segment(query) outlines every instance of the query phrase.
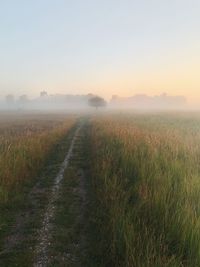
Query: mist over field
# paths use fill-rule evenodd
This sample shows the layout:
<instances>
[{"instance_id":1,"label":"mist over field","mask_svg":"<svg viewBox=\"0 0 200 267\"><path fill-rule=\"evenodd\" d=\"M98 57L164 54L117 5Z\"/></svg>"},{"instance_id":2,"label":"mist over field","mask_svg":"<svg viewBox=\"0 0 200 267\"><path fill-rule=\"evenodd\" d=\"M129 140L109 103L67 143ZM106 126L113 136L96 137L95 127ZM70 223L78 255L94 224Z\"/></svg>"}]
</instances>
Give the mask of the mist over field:
<instances>
[{"instance_id":1,"label":"mist over field","mask_svg":"<svg viewBox=\"0 0 200 267\"><path fill-rule=\"evenodd\" d=\"M91 0L0 0L0 267L183 267L200 267L200 60L200 0L195 0L101 0L97 1Z\"/></svg>"},{"instance_id":2,"label":"mist over field","mask_svg":"<svg viewBox=\"0 0 200 267\"><path fill-rule=\"evenodd\" d=\"M42 91L39 96L35 98L31 98L26 95L22 95L17 97L11 94L6 95L4 99L1 99L0 106L1 110L51 110L83 110L88 109L90 105L89 101L97 96L91 93L86 95L58 94L48 95L47 91ZM107 100L104 108L111 109L125 109L154 110L171 110L191 109L191 106L187 104L187 99L183 96L171 96L165 93L161 93L163 94L153 96L149 96L145 94L138 94L133 96L127 97L121 97L117 95L113 95L110 99Z\"/></svg>"}]
</instances>

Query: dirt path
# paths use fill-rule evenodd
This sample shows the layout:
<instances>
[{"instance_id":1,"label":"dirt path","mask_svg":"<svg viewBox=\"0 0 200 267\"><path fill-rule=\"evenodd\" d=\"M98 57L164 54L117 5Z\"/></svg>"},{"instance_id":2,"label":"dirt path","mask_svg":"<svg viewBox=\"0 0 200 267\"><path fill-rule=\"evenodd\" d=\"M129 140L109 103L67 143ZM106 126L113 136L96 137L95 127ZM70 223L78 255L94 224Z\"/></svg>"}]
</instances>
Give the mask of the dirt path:
<instances>
[{"instance_id":1,"label":"dirt path","mask_svg":"<svg viewBox=\"0 0 200 267\"><path fill-rule=\"evenodd\" d=\"M97 265L90 262L94 260L89 256L92 249L90 245L90 235L91 231L90 222L90 204L92 203L90 199L89 188L88 160L87 119L82 119L65 137L56 144L39 175L36 179L34 184L29 185L24 193L24 200L16 210L11 209L8 214L12 219L9 224L9 231L0 247L0 267L11 267L15 266L22 267L60 267L84 267L82 266L92 267Z\"/></svg>"},{"instance_id":2,"label":"dirt path","mask_svg":"<svg viewBox=\"0 0 200 267\"><path fill-rule=\"evenodd\" d=\"M86 147L88 142L85 140L87 127L85 123L77 135L72 154L70 158L68 167L64 174L64 178L63 178L56 203L55 215L52 221L51 237L48 249L48 266L52 267L59 266L79 267L86 266L96 266L94 265L88 265L88 260L90 260L89 251L89 243L88 236L89 232L88 221L89 216L87 211L90 202L88 196L88 192L87 183L88 179L87 174L88 165Z\"/></svg>"},{"instance_id":3,"label":"dirt path","mask_svg":"<svg viewBox=\"0 0 200 267\"><path fill-rule=\"evenodd\" d=\"M56 201L58 200L60 188L62 184L63 183L61 183L64 177L64 175L69 165L70 160L73 154L76 143L80 132L83 125L81 124L76 130L69 149L67 154L58 174L56 175L53 186L52 185L51 193L49 197L49 201L44 216L41 229L39 230L38 237L38 245L36 246L34 267L42 267L49 266L50 262L51 259L49 258L48 249L51 244L50 240L51 240L52 231L53 227L52 221L55 215L56 208ZM86 194L83 191L82 194ZM84 190L83 187L82 185L82 190Z\"/></svg>"}]
</instances>

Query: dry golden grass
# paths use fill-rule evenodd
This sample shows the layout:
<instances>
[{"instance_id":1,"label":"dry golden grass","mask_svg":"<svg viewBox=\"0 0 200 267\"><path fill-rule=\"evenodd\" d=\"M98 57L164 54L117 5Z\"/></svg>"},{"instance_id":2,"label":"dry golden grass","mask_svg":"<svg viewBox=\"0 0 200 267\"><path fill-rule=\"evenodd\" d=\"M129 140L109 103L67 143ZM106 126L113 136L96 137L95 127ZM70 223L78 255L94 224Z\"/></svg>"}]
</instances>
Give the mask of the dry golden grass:
<instances>
[{"instance_id":1,"label":"dry golden grass","mask_svg":"<svg viewBox=\"0 0 200 267\"><path fill-rule=\"evenodd\" d=\"M97 223L100 233L99 251L102 251L109 264L113 266L126 266L147 267L166 266L177 267L185 266L190 267L199 266L200 260L200 153L200 116L196 114L154 114L145 115L139 114L137 115L118 115L98 117L92 121L91 138L91 145L92 157L91 167L93 171L93 188L97 203L96 213Z\"/></svg>"},{"instance_id":2,"label":"dry golden grass","mask_svg":"<svg viewBox=\"0 0 200 267\"><path fill-rule=\"evenodd\" d=\"M18 115L10 114L3 114L0 118L0 202L4 202L9 201L10 193L14 194L20 187L23 183L33 179L43 165L48 155L55 144L64 137L76 122L76 116L63 115L27 114L29 115L22 114Z\"/></svg>"}]
</instances>

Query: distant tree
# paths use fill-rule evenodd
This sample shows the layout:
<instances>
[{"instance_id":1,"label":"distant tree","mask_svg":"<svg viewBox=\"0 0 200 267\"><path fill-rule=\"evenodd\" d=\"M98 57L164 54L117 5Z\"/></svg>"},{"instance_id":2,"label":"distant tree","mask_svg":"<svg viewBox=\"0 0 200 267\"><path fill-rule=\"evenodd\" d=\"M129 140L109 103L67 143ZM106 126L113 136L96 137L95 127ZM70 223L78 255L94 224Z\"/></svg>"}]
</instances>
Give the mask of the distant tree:
<instances>
[{"instance_id":1,"label":"distant tree","mask_svg":"<svg viewBox=\"0 0 200 267\"><path fill-rule=\"evenodd\" d=\"M11 94L10 94L6 96L6 103L9 105L13 105L15 101L15 99L13 95Z\"/></svg>"},{"instance_id":2,"label":"distant tree","mask_svg":"<svg viewBox=\"0 0 200 267\"><path fill-rule=\"evenodd\" d=\"M104 107L106 106L106 102L103 98L96 96L97 97L93 97L88 100L88 102L89 106L94 107L97 109L100 107Z\"/></svg>"}]
</instances>

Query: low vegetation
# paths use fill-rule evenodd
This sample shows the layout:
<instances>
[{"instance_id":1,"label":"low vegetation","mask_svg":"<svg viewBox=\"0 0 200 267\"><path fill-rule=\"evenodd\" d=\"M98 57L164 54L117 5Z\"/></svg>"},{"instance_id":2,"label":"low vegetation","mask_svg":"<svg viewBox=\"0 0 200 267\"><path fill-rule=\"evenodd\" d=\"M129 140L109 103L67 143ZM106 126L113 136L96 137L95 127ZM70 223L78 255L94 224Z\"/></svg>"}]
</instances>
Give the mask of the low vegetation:
<instances>
[{"instance_id":1,"label":"low vegetation","mask_svg":"<svg viewBox=\"0 0 200 267\"><path fill-rule=\"evenodd\" d=\"M199 266L200 258L200 123L200 115L196 113L168 113L142 114L124 113L102 114L98 112L89 119L83 119L81 123L82 128L76 139L75 148L59 192L59 197L55 205L55 216L52 221L53 227L49 253L53 265L59 266L67 264L71 266L78 266L82 264L89 267L193 267ZM38 240L36 236L49 200L54 179L67 152L76 128L77 116L67 115L28 114L22 116L7 114L0 118L0 240L1 266L12 266L16 264L23 266L31 265L34 261L33 252ZM17 204L26 190L26 196L33 191L29 198L24 196L27 205ZM28 214L21 224L14 223L17 214L21 218ZM13 244L13 230L16 239ZM36 184L41 174L40 184Z\"/></svg>"},{"instance_id":2,"label":"low vegetation","mask_svg":"<svg viewBox=\"0 0 200 267\"><path fill-rule=\"evenodd\" d=\"M57 174L69 148L70 142L76 128L78 117L73 115L51 114L47 115L43 114L25 114L19 111L16 115L12 113L4 114L0 117L0 134L1 142L0 165L0 186L1 190L0 203L0 266L25 266L32 266L35 258L35 248L38 242L38 233L42 226L43 219L49 200L51 189Z\"/></svg>"},{"instance_id":3,"label":"low vegetation","mask_svg":"<svg viewBox=\"0 0 200 267\"><path fill-rule=\"evenodd\" d=\"M74 124L76 120L74 116L68 117L61 115L22 115L5 114L0 120L0 203L5 203L15 196L20 192L20 188L24 183L28 183L37 175L44 163L53 147L58 141L64 137Z\"/></svg>"},{"instance_id":4,"label":"low vegetation","mask_svg":"<svg viewBox=\"0 0 200 267\"><path fill-rule=\"evenodd\" d=\"M95 200L95 207L93 227L98 233L98 241L95 246L98 253L100 266L125 266L148 267L165 266L178 267L185 266L190 267L199 266L200 258L200 167L200 116L193 114L165 114L143 115L119 115L94 118L91 123L90 143L91 151L92 189Z\"/></svg>"}]
</instances>

